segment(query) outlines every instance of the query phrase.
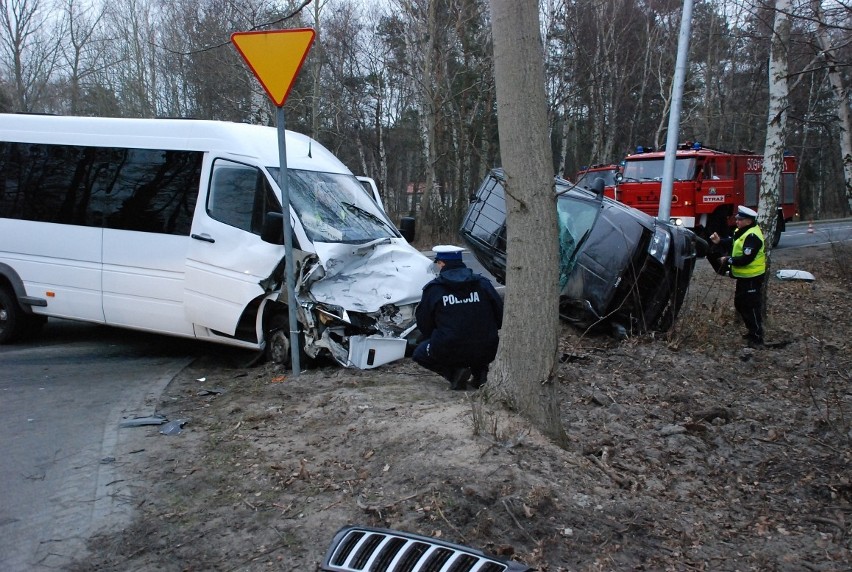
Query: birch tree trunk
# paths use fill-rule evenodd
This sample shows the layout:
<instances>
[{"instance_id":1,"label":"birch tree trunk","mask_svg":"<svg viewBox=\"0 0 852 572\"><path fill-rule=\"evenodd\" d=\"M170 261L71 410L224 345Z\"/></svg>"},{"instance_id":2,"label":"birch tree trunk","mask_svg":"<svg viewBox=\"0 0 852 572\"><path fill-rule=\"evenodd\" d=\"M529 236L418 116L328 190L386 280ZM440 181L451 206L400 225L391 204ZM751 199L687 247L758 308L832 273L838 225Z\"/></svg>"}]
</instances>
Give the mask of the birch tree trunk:
<instances>
[{"instance_id":1,"label":"birch tree trunk","mask_svg":"<svg viewBox=\"0 0 852 572\"><path fill-rule=\"evenodd\" d=\"M787 126L787 114L789 103L788 68L787 47L789 46L791 25L788 15L792 6L792 0L777 0L768 69L769 73L769 96L768 115L759 201L758 222L763 229L766 245L771 246L777 223L777 209L781 184L781 176L783 168ZM766 248L767 254L771 248Z\"/></svg>"},{"instance_id":2,"label":"birch tree trunk","mask_svg":"<svg viewBox=\"0 0 852 572\"><path fill-rule=\"evenodd\" d=\"M405 37L407 54L412 65L417 88L415 93L419 129L425 168L425 179L420 200L421 225L420 240L430 243L434 240L436 221L445 220L436 170L438 158L436 127L436 116L440 107L437 101L438 83L438 75L441 63L436 55L437 15L437 0L397 0L398 7L409 17L409 28Z\"/></svg>"},{"instance_id":3,"label":"birch tree trunk","mask_svg":"<svg viewBox=\"0 0 852 572\"><path fill-rule=\"evenodd\" d=\"M565 438L555 391L559 325L558 298L558 247L552 154L549 139L545 84L543 47L540 32L538 5L537 0L491 0L498 124L502 163L506 174L507 240L507 285L500 347L490 375L488 397L504 401L527 418L545 434L560 444Z\"/></svg>"},{"instance_id":4,"label":"birch tree trunk","mask_svg":"<svg viewBox=\"0 0 852 572\"><path fill-rule=\"evenodd\" d=\"M315 36L312 58L313 65L311 70L312 82L312 88L310 108L311 118L311 137L317 139L319 136L319 117L322 106L322 89L321 85L322 69L325 58L325 51L323 46L322 29L321 21L323 8L327 2L318 0L313 3L313 13Z\"/></svg>"},{"instance_id":5,"label":"birch tree trunk","mask_svg":"<svg viewBox=\"0 0 852 572\"><path fill-rule=\"evenodd\" d=\"M840 122L838 126L844 178L848 212L852 213L852 117L850 117L849 91L845 84L839 68L835 49L832 45L827 32L823 10L820 0L813 0L812 5L818 23L817 36L822 55L828 67L828 76L836 102Z\"/></svg>"}]
</instances>

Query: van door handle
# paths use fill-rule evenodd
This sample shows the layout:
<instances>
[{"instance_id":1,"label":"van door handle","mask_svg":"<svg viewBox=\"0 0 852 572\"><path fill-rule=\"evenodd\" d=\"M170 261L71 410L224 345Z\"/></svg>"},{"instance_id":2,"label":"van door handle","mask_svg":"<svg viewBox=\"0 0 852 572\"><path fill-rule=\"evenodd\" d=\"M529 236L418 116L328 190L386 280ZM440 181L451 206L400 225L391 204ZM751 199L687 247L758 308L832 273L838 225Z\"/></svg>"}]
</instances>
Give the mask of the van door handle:
<instances>
[{"instance_id":1,"label":"van door handle","mask_svg":"<svg viewBox=\"0 0 852 572\"><path fill-rule=\"evenodd\" d=\"M205 234L191 234L191 238L211 243L215 243L215 239L214 239L210 236L208 234L204 233Z\"/></svg>"}]
</instances>

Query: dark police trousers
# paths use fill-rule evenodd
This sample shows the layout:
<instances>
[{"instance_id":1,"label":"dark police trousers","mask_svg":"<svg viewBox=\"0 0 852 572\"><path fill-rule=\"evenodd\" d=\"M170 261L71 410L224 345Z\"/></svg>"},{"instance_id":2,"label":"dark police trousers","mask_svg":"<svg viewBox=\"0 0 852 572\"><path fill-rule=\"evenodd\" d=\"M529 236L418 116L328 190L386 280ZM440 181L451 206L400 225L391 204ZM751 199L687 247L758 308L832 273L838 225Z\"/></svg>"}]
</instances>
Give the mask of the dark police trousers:
<instances>
[{"instance_id":1,"label":"dark police trousers","mask_svg":"<svg viewBox=\"0 0 852 572\"><path fill-rule=\"evenodd\" d=\"M456 365L449 365L446 359L437 358L431 354L429 340L425 340L417 346L412 355L412 359L417 363L423 367L437 373L446 379L452 382L452 374L460 368ZM474 377L483 376L487 373L488 365L491 360L483 364L468 364Z\"/></svg>"},{"instance_id":2,"label":"dark police trousers","mask_svg":"<svg viewBox=\"0 0 852 572\"><path fill-rule=\"evenodd\" d=\"M740 315L748 331L750 340L762 343L764 338L764 333L762 315L762 288L765 275L749 278L736 278L736 286L734 300L735 309Z\"/></svg>"}]
</instances>

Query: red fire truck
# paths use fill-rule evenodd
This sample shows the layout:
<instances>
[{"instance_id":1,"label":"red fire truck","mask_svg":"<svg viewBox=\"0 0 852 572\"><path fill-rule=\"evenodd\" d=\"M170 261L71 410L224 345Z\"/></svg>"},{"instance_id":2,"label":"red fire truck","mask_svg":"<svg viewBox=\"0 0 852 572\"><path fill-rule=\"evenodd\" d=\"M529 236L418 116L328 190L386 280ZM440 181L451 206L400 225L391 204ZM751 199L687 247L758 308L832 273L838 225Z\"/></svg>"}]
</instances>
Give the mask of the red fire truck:
<instances>
[{"instance_id":1,"label":"red fire truck","mask_svg":"<svg viewBox=\"0 0 852 572\"><path fill-rule=\"evenodd\" d=\"M584 167L576 174L576 185L591 189L596 179L601 178L604 180L605 195L613 198L614 191L617 176L620 171L620 166L616 164L597 164L590 167Z\"/></svg>"},{"instance_id":2,"label":"red fire truck","mask_svg":"<svg viewBox=\"0 0 852 572\"><path fill-rule=\"evenodd\" d=\"M733 215L738 205L745 205L757 210L763 160L762 156L747 152L729 153L703 147L698 143L685 143L677 147L670 215L673 222L694 229L699 236L706 237L715 232L729 234L733 226ZM615 199L654 216L658 215L665 151L647 151L639 147L636 153L627 156L615 191ZM777 245L786 223L796 215L798 210L798 197L796 180L797 158L785 155L780 188L776 231L771 244Z\"/></svg>"}]
</instances>

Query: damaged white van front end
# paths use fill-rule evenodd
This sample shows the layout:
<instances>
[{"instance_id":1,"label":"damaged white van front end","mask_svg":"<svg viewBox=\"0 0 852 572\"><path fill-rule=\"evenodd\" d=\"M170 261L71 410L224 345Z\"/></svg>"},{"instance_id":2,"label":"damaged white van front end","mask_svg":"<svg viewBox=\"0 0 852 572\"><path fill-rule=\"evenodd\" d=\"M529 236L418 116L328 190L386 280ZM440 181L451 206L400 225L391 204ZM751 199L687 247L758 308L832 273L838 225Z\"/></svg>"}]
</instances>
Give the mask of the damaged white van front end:
<instances>
[{"instance_id":1,"label":"damaged white van front end","mask_svg":"<svg viewBox=\"0 0 852 572\"><path fill-rule=\"evenodd\" d=\"M327 354L344 367L371 368L405 357L407 347L416 341L415 309L421 298L423 286L434 277L430 272L431 261L411 246L390 221L378 203L352 174L328 168L323 172L289 167L287 181L292 217L295 269L295 292L302 356L315 359ZM280 316L268 317L263 321L274 326L268 333L269 353L274 361L287 362L289 321ZM273 306L279 314L285 309L287 294L282 287ZM277 180L277 169L269 168L272 180ZM315 161L319 150L315 143L311 155ZM327 156L327 166L334 162Z\"/></svg>"},{"instance_id":2,"label":"damaged white van front end","mask_svg":"<svg viewBox=\"0 0 852 572\"><path fill-rule=\"evenodd\" d=\"M429 272L430 261L401 238L384 238L363 244L315 243L316 253L308 254L302 251L295 288L304 354L313 359L326 353L343 366L365 369L379 366L404 357L409 343L416 334L415 309L421 298L423 286L433 277ZM288 343L282 336L272 334L269 343L276 344ZM270 348L272 356L284 354L280 348Z\"/></svg>"}]
</instances>

